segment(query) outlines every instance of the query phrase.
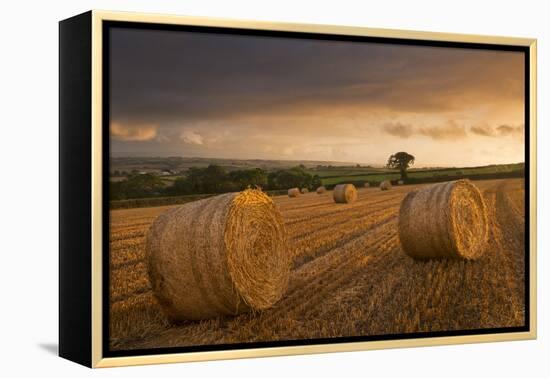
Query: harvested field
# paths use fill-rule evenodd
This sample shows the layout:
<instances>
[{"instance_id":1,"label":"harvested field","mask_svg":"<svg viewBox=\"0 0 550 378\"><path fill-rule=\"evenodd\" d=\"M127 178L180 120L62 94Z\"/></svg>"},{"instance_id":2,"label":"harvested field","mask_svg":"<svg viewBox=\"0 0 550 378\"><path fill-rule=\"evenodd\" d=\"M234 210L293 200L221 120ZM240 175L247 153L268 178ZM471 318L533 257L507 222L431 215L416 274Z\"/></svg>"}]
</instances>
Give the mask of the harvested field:
<instances>
[{"instance_id":1,"label":"harvested field","mask_svg":"<svg viewBox=\"0 0 550 378\"><path fill-rule=\"evenodd\" d=\"M170 324L152 294L145 263L145 234L152 221L171 206L111 211L110 345L113 350L318 338L522 326L525 315L524 292L524 194L520 179L475 181L481 191L487 206L489 225L489 241L486 252L477 260L413 260L401 250L397 233L397 224L400 202L408 192L425 185L398 186L384 192L377 188L360 188L356 202L349 204L335 204L331 196L310 195L290 198L286 195L273 198L283 217L289 240L289 250L293 263L288 290L274 307L262 312L245 313L235 317L221 316L214 319Z\"/></svg>"}]
</instances>

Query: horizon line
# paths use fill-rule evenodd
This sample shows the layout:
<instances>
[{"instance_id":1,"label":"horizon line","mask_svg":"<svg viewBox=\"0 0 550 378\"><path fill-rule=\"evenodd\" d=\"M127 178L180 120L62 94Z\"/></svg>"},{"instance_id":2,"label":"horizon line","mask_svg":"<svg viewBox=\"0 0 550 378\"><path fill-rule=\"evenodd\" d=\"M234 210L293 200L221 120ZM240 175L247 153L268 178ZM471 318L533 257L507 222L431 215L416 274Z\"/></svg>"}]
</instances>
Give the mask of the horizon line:
<instances>
[{"instance_id":1,"label":"horizon line","mask_svg":"<svg viewBox=\"0 0 550 378\"><path fill-rule=\"evenodd\" d=\"M120 159L131 158L135 159L146 158L169 159L171 158L192 159L198 159L207 160L211 159L224 160L257 161L271 161L294 162L328 163L334 163L350 165L373 166L385 166L385 164L353 162L347 161L321 160L299 159L274 159L252 158L235 158L213 157L183 156L173 155L175 156L156 156L136 155L134 156L111 156L110 159ZM417 165L409 168L471 168L489 166L493 165L497 166L502 165L521 164L525 164L525 161L515 161L517 162L499 163L491 163L479 165L467 165L461 166L457 165L425 164L419 166Z\"/></svg>"}]
</instances>

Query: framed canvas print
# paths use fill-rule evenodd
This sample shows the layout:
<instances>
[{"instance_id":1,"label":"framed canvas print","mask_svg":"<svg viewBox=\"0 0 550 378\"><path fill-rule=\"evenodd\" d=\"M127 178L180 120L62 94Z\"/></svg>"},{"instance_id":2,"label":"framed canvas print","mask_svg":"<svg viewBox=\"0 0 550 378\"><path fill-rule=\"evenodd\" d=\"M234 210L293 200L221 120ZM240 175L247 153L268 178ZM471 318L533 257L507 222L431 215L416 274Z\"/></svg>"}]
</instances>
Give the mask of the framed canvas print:
<instances>
[{"instance_id":1,"label":"framed canvas print","mask_svg":"<svg viewBox=\"0 0 550 378\"><path fill-rule=\"evenodd\" d=\"M336 26L271 23L159 15L91 11L60 22L60 187L59 354L88 367L98 367L525 339L536 338L536 41L532 39L448 34Z\"/></svg>"}]
</instances>

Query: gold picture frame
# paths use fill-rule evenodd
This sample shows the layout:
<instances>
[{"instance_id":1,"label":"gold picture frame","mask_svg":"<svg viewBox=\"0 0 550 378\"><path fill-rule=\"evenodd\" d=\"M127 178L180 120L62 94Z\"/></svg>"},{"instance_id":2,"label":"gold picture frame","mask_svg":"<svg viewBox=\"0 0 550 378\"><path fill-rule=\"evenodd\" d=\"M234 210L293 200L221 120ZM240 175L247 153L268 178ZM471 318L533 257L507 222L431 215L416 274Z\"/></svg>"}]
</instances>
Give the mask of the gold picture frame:
<instances>
[{"instance_id":1,"label":"gold picture frame","mask_svg":"<svg viewBox=\"0 0 550 378\"><path fill-rule=\"evenodd\" d=\"M63 192L64 176L73 172L64 151L64 135L73 132L68 129L70 121L83 121L90 122L79 135L85 143L89 142L90 166L83 173L90 181L82 181L83 187L89 187L89 214L89 222L79 225L72 222L69 207L84 194L65 191L66 199L60 203L61 239L68 238L68 233L86 233L90 245L74 240L62 241L60 248L60 355L90 367L106 367L275 356L456 344L535 339L537 334L536 281L536 211L537 207L536 148L536 39L413 31L327 25L282 23L138 13L116 12L94 10L60 23L60 80L61 92L68 91L74 80L84 80L83 95L61 96L60 106L61 150L61 186ZM122 22L142 24L182 25L201 27L232 28L268 31L308 33L341 36L369 37L419 41L450 42L524 47L528 53L528 74L529 94L528 98L529 144L526 148L529 152L529 234L525 238L529 243L528 259L529 263L529 322L527 331L386 340L239 349L106 357L104 351L104 258L104 182L103 127L104 117L103 80L104 54L104 26L105 22ZM68 75L64 70L81 50L85 48L89 55L81 56L82 62L89 58L89 77L82 79L82 75ZM78 244L85 252L83 259L69 256L68 246L73 245L72 254ZM64 115L72 105L72 101L78 101L83 110L77 115ZM84 307L77 311L74 299L80 289L83 293ZM89 346L77 351L78 340L89 341ZM81 277L73 277L69 271L88 272ZM84 33L81 41L75 37L75 33ZM78 324L66 325L78 317ZM82 312L90 313L82 319ZM77 230L70 227L82 227ZM89 279L89 286L84 282Z\"/></svg>"}]
</instances>

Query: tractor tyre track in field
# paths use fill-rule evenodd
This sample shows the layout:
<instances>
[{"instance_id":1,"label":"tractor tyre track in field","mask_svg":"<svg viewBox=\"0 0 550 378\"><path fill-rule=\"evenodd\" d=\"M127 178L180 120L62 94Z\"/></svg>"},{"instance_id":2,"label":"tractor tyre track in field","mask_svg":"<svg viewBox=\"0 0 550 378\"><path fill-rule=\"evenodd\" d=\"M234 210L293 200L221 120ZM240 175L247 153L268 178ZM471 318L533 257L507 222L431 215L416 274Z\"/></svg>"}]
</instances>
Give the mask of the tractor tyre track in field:
<instances>
[{"instance_id":1,"label":"tractor tyre track in field","mask_svg":"<svg viewBox=\"0 0 550 378\"><path fill-rule=\"evenodd\" d=\"M330 256L324 255L318 259L324 258L323 263L316 264L321 266L313 269L303 266L298 272L294 272L287 295L275 306L277 310L270 315L275 316L279 316L281 312L290 313L299 307L323 297L327 292L327 288L332 288L350 277L347 276L354 273L354 268L357 264L357 260L376 252L376 248L383 245L395 235L384 235L379 237L371 247L364 250L361 248L356 248L358 244L364 245L364 238L357 238L340 247L333 250ZM312 260L311 264L317 260Z\"/></svg>"},{"instance_id":2,"label":"tractor tyre track in field","mask_svg":"<svg viewBox=\"0 0 550 378\"><path fill-rule=\"evenodd\" d=\"M310 251L305 252L302 248L298 254L298 246L295 247L294 256L294 262L293 266L295 270L304 265L350 242L355 240L369 231L373 231L380 227L385 225L392 221L396 218L395 212L392 211L376 221L371 221L363 223L359 223L352 229L347 229L341 235L336 228L327 236L328 240L318 244ZM299 246L300 241L294 243ZM365 245L370 244L367 241ZM373 237L371 234L369 237Z\"/></svg>"},{"instance_id":3,"label":"tractor tyre track in field","mask_svg":"<svg viewBox=\"0 0 550 378\"><path fill-rule=\"evenodd\" d=\"M311 219L305 224L309 227L304 231L304 228L297 225L291 226L286 226L295 241L305 237L310 236L322 231L332 229L335 227L341 227L346 225L368 217L372 217L378 214L393 210L397 211L398 209L399 203L393 203L392 207L385 206L381 207L368 207L364 206L360 208L352 209L356 211L348 213L345 220L333 220L320 217L314 213L315 219ZM295 229L302 233L294 234Z\"/></svg>"},{"instance_id":4,"label":"tractor tyre track in field","mask_svg":"<svg viewBox=\"0 0 550 378\"><path fill-rule=\"evenodd\" d=\"M319 287L312 291L311 295L304 298L308 298L297 307L289 311L297 313L306 319L314 317L322 310L323 304L328 298L336 294L347 287L359 274L364 274L364 268L357 260L366 260L367 264L371 263L368 259L384 260L387 255L396 244L398 235L394 234L384 238L379 244L372 246L367 253L353 256L348 264L338 270L330 271L330 274L318 281Z\"/></svg>"}]
</instances>

